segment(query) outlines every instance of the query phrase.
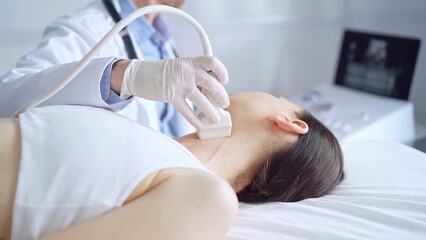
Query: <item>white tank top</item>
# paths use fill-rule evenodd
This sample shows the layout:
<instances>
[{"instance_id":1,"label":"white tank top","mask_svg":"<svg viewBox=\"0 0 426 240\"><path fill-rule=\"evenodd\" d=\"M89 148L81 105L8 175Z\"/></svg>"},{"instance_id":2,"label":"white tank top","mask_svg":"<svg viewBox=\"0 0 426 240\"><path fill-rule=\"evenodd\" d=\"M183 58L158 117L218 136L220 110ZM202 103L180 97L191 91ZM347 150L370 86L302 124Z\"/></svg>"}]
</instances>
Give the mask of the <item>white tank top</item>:
<instances>
[{"instance_id":1,"label":"white tank top","mask_svg":"<svg viewBox=\"0 0 426 240\"><path fill-rule=\"evenodd\" d=\"M142 179L153 172L167 168L190 168L208 171L193 155L178 143L166 136L150 128L140 125L117 114L102 109L79 106L51 106L34 109L19 116L22 139L22 153L19 177L14 206L12 232L12 240L23 240L34 239L106 213L122 205L131 192Z\"/></svg>"}]
</instances>

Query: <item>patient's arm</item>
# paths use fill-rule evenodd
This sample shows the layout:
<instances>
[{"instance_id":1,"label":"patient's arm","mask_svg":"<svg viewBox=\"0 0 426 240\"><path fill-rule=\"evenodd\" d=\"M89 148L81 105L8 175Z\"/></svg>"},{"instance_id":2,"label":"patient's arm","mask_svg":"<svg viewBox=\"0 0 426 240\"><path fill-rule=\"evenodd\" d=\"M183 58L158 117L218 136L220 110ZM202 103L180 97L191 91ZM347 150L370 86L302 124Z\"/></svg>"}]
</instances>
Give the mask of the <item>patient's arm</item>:
<instances>
[{"instance_id":1,"label":"patient's arm","mask_svg":"<svg viewBox=\"0 0 426 240\"><path fill-rule=\"evenodd\" d=\"M0 240L6 240L10 239L10 235L12 218L12 212L14 199L18 177L20 160L21 146L20 130L18 120L19 119L13 118L11 119L0 119Z\"/></svg>"},{"instance_id":2,"label":"patient's arm","mask_svg":"<svg viewBox=\"0 0 426 240\"><path fill-rule=\"evenodd\" d=\"M92 239L175 239L222 239L233 222L238 204L236 196L229 184L220 178L199 170L185 169L171 169L158 172L144 193L122 207L104 215L43 238L43 240Z\"/></svg>"}]
</instances>

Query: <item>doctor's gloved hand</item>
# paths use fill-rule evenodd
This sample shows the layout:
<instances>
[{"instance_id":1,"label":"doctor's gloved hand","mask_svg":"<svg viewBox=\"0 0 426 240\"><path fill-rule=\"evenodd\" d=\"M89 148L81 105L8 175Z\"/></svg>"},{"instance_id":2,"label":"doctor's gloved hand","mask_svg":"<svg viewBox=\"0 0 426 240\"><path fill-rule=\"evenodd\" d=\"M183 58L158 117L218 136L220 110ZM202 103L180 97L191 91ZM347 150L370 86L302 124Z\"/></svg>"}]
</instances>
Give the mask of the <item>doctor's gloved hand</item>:
<instances>
[{"instance_id":1,"label":"doctor's gloved hand","mask_svg":"<svg viewBox=\"0 0 426 240\"><path fill-rule=\"evenodd\" d=\"M227 70L223 64L216 58L212 56L202 56L198 57L169 59L156 61L150 61L132 60L125 70L120 93L120 98L126 98L132 95L151 100L166 102L174 105L179 112L194 126L199 128L203 125L200 120L186 101L187 98L193 103L214 123L220 122L220 118L219 114L212 103L221 108L226 108L229 104L229 97L223 85L227 84L229 79Z\"/></svg>"}]
</instances>

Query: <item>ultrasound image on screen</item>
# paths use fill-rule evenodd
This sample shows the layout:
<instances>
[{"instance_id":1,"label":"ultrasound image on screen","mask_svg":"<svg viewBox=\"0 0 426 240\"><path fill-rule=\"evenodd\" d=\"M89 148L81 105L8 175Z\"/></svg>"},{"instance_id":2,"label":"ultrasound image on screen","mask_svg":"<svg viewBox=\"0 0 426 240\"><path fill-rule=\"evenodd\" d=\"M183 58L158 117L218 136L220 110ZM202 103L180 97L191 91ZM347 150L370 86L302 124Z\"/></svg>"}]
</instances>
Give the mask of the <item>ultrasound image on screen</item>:
<instances>
[{"instance_id":1,"label":"ultrasound image on screen","mask_svg":"<svg viewBox=\"0 0 426 240\"><path fill-rule=\"evenodd\" d=\"M351 31L346 31L344 35L339 63L335 81L336 84L363 91L384 96L400 99L407 100L408 98L420 42L418 39L414 39L396 36L389 36Z\"/></svg>"}]
</instances>

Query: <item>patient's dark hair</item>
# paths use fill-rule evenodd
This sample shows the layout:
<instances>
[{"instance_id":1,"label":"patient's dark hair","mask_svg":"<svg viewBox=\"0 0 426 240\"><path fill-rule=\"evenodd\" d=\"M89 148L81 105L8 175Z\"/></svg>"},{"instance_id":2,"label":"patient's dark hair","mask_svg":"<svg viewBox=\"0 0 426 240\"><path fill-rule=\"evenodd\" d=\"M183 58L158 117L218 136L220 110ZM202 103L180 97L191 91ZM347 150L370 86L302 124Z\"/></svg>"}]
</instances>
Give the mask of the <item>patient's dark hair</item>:
<instances>
[{"instance_id":1,"label":"patient's dark hair","mask_svg":"<svg viewBox=\"0 0 426 240\"><path fill-rule=\"evenodd\" d=\"M239 201L250 203L281 202L293 202L302 200L308 198L320 197L326 194L342 181L344 176L343 169L343 158L340 146L336 138L322 123L312 116L309 112L304 111L298 115L298 118L306 122L309 127L308 133L301 135L298 141L289 149L282 149L275 152L268 156L264 165L259 169L250 185L249 185L237 194Z\"/></svg>"}]
</instances>

